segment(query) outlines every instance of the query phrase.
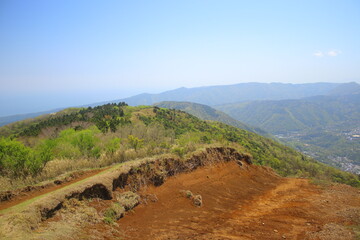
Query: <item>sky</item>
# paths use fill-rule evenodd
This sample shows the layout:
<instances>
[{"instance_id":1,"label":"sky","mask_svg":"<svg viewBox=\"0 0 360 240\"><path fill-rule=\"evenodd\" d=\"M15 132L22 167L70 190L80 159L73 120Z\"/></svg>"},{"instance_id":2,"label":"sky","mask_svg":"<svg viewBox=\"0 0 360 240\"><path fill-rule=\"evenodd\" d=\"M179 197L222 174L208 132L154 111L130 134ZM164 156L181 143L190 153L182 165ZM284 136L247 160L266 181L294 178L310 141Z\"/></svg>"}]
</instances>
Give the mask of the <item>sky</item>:
<instances>
[{"instance_id":1,"label":"sky","mask_svg":"<svg viewBox=\"0 0 360 240\"><path fill-rule=\"evenodd\" d=\"M352 0L252 1L232 0L214 1L209 0L153 1L63 0L35 0L0 0L0 116L40 111L122 98L145 92L156 93L181 87L192 87L233 84L247 82L282 82L291 83L360 81L360 1Z\"/></svg>"}]
</instances>

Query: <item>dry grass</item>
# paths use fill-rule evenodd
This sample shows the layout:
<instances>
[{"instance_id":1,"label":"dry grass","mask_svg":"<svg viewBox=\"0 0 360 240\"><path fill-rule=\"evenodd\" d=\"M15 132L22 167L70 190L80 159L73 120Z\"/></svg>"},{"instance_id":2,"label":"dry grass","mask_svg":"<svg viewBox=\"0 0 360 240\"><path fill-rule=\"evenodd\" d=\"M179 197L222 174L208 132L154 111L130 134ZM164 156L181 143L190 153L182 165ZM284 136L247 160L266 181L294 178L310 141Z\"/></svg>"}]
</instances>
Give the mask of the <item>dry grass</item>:
<instances>
[{"instance_id":1,"label":"dry grass","mask_svg":"<svg viewBox=\"0 0 360 240\"><path fill-rule=\"evenodd\" d=\"M103 155L98 159L91 158L69 159L56 159L49 162L47 164L41 173L35 176L28 176L25 178L21 178L13 179L9 177L4 176L0 176L0 192L9 191L15 190L26 186L40 184L38 183L45 184L45 181L57 179L76 171L83 170L95 169L110 166L114 164L135 160L136 159L154 156L164 154L168 152L161 148L155 148L150 150L149 148L143 148L136 151L133 149L119 150L111 155Z\"/></svg>"},{"instance_id":2,"label":"dry grass","mask_svg":"<svg viewBox=\"0 0 360 240\"><path fill-rule=\"evenodd\" d=\"M90 158L68 159L55 159L47 163L45 167L41 173L35 176L28 176L24 178L13 179L5 176L0 176L0 192L16 190L27 186L39 184L43 185L60 177L61 178L76 171L94 169L110 166L111 165L148 157L153 157L165 154L174 153L174 149L176 149L179 145L173 145L172 148L165 148L154 145L144 147L137 150L126 148L122 148L111 154L103 154L99 159ZM192 154L204 151L205 148L219 146L219 143L207 144L195 143L193 144L189 144L183 147L184 151L180 156L182 158L190 157ZM231 144L227 145L241 152L244 152L243 147L237 144Z\"/></svg>"},{"instance_id":3,"label":"dry grass","mask_svg":"<svg viewBox=\"0 0 360 240\"><path fill-rule=\"evenodd\" d=\"M132 209L139 204L140 200L140 196L133 192L129 191L127 192L121 193L114 196L117 202L118 203L125 208L126 211L128 211Z\"/></svg>"},{"instance_id":4,"label":"dry grass","mask_svg":"<svg viewBox=\"0 0 360 240\"><path fill-rule=\"evenodd\" d=\"M72 199L64 201L62 210L57 212L55 217L59 220L57 221L53 221L42 225L36 232L31 239L45 239L43 240L52 239L69 239L69 236L77 235L80 228L88 224L95 224L100 222L101 218L95 208L88 206L88 201L80 201L76 199Z\"/></svg>"}]
</instances>

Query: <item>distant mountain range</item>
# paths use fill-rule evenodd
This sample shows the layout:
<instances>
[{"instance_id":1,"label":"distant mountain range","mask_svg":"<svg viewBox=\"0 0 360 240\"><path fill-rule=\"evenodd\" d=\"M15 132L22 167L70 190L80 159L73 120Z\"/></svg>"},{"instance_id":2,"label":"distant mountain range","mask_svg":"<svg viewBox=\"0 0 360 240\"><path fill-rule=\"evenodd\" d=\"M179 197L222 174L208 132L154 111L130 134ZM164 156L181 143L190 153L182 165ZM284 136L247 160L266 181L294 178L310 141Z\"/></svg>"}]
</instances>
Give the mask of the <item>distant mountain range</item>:
<instances>
[{"instance_id":1,"label":"distant mountain range","mask_svg":"<svg viewBox=\"0 0 360 240\"><path fill-rule=\"evenodd\" d=\"M193 88L181 88L157 94L151 94L145 93L127 98L84 105L79 107L97 106L112 102L125 102L132 106L143 105L150 105L164 101L168 101L193 102L213 106L246 101L263 100L273 100L296 99L320 95L339 95L352 93L356 91L360 92L360 84L354 83L316 83L296 84L274 83L243 83L232 85L213 86ZM0 126L8 124L12 122L38 116L43 114L55 112L65 108L59 108L59 109L36 113L13 115L12 116L0 117Z\"/></svg>"},{"instance_id":2,"label":"distant mountain range","mask_svg":"<svg viewBox=\"0 0 360 240\"><path fill-rule=\"evenodd\" d=\"M235 103L244 101L263 100L297 99L319 95L342 94L345 90L346 92L353 91L354 86L358 87L359 85L355 83L347 83L343 84L335 83L319 83L297 84L271 83L239 83L241 84L229 85L192 88L181 88L157 94L148 94L146 93L123 99L117 100L126 102L130 105L151 105L163 101L182 101L193 102L212 106L231 103Z\"/></svg>"}]
</instances>

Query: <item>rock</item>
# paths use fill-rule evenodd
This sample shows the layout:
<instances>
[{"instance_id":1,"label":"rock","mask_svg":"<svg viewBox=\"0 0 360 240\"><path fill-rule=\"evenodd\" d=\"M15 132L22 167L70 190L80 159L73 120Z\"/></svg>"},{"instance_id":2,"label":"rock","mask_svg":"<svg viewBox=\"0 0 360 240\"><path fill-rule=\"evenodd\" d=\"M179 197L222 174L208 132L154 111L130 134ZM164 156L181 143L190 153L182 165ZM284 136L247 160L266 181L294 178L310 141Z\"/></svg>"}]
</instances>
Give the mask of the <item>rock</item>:
<instances>
[{"instance_id":1,"label":"rock","mask_svg":"<svg viewBox=\"0 0 360 240\"><path fill-rule=\"evenodd\" d=\"M278 233L278 230L274 229L273 231L276 233Z\"/></svg>"},{"instance_id":2,"label":"rock","mask_svg":"<svg viewBox=\"0 0 360 240\"><path fill-rule=\"evenodd\" d=\"M202 205L203 204L201 195L195 195L193 199L193 202L195 206L201 207Z\"/></svg>"},{"instance_id":3,"label":"rock","mask_svg":"<svg viewBox=\"0 0 360 240\"><path fill-rule=\"evenodd\" d=\"M182 195L190 199L194 198L193 197L193 193L189 190L182 190L180 191Z\"/></svg>"}]
</instances>

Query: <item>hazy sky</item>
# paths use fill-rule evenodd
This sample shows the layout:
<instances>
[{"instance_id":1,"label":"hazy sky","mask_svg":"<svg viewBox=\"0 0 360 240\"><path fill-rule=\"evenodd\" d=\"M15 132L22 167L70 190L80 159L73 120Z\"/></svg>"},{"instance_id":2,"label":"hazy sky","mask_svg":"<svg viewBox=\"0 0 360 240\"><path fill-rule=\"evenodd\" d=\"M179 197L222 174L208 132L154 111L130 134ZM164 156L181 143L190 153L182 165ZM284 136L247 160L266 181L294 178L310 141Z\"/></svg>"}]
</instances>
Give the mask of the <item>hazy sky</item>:
<instances>
[{"instance_id":1,"label":"hazy sky","mask_svg":"<svg viewBox=\"0 0 360 240\"><path fill-rule=\"evenodd\" d=\"M18 113L46 110L53 108L121 98L144 92L154 93L175 88L230 84L245 82L283 82L294 83L317 82L339 82L360 81L360 1L330 0L289 1L247 1L235 0L199 1L193 0L169 1L107 1L23 0L0 0L0 116Z\"/></svg>"}]
</instances>

